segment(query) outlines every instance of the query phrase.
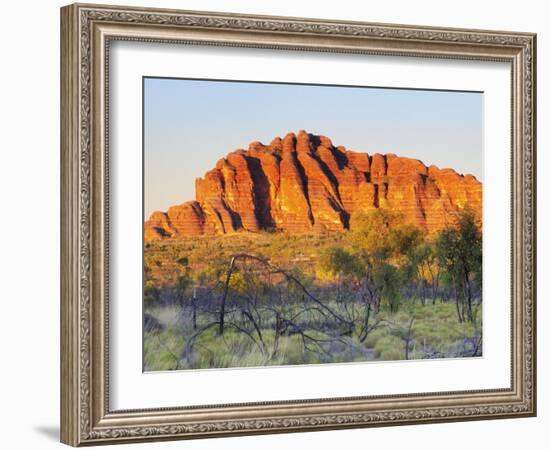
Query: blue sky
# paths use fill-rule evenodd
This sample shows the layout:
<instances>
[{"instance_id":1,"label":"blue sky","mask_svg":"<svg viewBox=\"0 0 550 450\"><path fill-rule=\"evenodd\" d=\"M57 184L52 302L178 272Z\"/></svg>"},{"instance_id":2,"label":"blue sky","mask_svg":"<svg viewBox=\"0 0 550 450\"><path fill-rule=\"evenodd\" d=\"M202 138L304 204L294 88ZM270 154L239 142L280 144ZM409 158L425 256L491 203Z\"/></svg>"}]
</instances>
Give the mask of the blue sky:
<instances>
[{"instance_id":1,"label":"blue sky","mask_svg":"<svg viewBox=\"0 0 550 450\"><path fill-rule=\"evenodd\" d=\"M482 181L482 109L483 95L479 93L325 86L146 78L144 84L144 214L146 218L155 210L166 210L169 206L195 199L194 180L212 168L221 157L238 148L246 148L250 142L257 140L268 144L275 136L283 136L288 132L304 129L311 133L329 136L335 145L343 145L349 149L371 153L391 153L420 159L427 165L434 164L440 167L451 167L461 173L471 173Z\"/></svg>"}]
</instances>

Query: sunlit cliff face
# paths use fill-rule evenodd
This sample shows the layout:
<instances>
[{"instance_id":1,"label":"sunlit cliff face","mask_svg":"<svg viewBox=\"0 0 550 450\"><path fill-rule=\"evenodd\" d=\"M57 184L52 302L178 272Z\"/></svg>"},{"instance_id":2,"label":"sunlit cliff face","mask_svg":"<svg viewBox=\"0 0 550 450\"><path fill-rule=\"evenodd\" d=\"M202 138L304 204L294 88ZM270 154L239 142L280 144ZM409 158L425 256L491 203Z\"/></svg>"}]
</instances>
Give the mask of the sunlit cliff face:
<instances>
[{"instance_id":1,"label":"sunlit cliff face","mask_svg":"<svg viewBox=\"0 0 550 450\"><path fill-rule=\"evenodd\" d=\"M460 175L452 169L440 169L415 159L388 154L369 154L334 146L329 138L310 134L303 130L296 133L288 133L283 139L276 137L268 146L258 142L251 143L246 151L241 149L231 152L202 177L196 180L196 200L173 206L166 212L154 212L145 224L144 235L146 241L168 237L174 238L207 234L223 234L244 231L256 232L271 229L277 229L294 232L318 230L344 230L349 228L351 216L358 211L367 211L377 208L388 208L400 214L404 221L416 226L431 234L445 227L461 209L470 208L481 221L482 211L482 184L473 175Z\"/></svg>"}]
</instances>

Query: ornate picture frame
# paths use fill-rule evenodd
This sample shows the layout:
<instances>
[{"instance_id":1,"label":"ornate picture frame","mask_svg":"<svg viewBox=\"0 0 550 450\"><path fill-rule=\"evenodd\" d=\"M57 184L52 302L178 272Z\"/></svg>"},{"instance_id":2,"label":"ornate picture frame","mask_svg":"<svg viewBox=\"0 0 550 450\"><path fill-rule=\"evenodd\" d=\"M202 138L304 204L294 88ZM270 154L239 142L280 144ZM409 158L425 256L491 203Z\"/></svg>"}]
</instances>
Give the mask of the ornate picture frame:
<instances>
[{"instance_id":1,"label":"ornate picture frame","mask_svg":"<svg viewBox=\"0 0 550 450\"><path fill-rule=\"evenodd\" d=\"M74 446L160 440L302 431L536 416L536 97L536 35L528 33L426 27L220 13L75 4L61 8L61 442ZM242 403L129 410L113 410L110 406L109 365L109 182L109 46L116 41L129 41L230 47L414 57L474 61L501 61L511 64L511 215L511 384L509 388L318 399Z\"/></svg>"}]
</instances>

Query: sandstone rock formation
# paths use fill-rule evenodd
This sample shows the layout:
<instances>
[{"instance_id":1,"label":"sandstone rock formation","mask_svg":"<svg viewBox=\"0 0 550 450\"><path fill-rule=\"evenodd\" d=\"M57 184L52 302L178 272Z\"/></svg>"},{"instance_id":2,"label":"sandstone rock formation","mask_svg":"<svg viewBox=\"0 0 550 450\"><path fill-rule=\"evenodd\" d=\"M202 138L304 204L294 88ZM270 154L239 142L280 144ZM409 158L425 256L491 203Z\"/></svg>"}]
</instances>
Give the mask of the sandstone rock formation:
<instances>
[{"instance_id":1,"label":"sandstone rock formation","mask_svg":"<svg viewBox=\"0 0 550 450\"><path fill-rule=\"evenodd\" d=\"M248 150L238 149L218 161L215 168L196 180L196 200L173 206L166 212L154 212L145 223L144 236L146 241L165 238L175 238L208 234L224 234L245 231L255 232L270 229L280 229L295 232L318 230L343 230L349 227L350 217L358 211L367 211L376 208L389 208L401 214L406 221L430 233L436 232L445 226L457 212L467 207L472 208L481 220L482 202L482 185L473 175L460 175L452 169L440 169L435 166L426 166L419 160L388 154L369 154L348 150L343 146L335 147L328 137L311 135L301 129L297 134L289 133L282 139L277 136L268 146L256 141L250 144Z\"/></svg>"}]
</instances>

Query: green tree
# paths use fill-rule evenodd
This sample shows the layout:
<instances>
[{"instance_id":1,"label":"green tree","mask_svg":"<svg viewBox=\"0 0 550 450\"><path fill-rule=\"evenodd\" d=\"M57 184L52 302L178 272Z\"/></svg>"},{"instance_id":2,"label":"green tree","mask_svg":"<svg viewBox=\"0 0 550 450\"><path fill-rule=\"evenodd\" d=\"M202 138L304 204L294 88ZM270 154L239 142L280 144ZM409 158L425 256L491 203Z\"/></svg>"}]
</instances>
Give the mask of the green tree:
<instances>
[{"instance_id":1,"label":"green tree","mask_svg":"<svg viewBox=\"0 0 550 450\"><path fill-rule=\"evenodd\" d=\"M318 267L323 278L336 278L340 279L348 277L359 279L365 275L365 270L364 265L358 256L353 254L344 248L340 247L330 247L321 252L318 263Z\"/></svg>"},{"instance_id":2,"label":"green tree","mask_svg":"<svg viewBox=\"0 0 550 450\"><path fill-rule=\"evenodd\" d=\"M415 227L405 223L401 215L387 209L379 208L369 212L358 212L351 217L349 241L353 250L363 261L364 275L363 280L377 310L382 300L387 302L392 312L397 312L401 299L401 288L413 275L415 271L413 254L422 241L422 233Z\"/></svg>"},{"instance_id":3,"label":"green tree","mask_svg":"<svg viewBox=\"0 0 550 450\"><path fill-rule=\"evenodd\" d=\"M473 306L474 287L476 283L481 289L482 255L482 234L481 229L476 220L475 214L468 208L459 214L455 223L441 231L436 241L437 255L440 264L447 274L455 289L458 320L462 322L467 321L474 321Z\"/></svg>"},{"instance_id":4,"label":"green tree","mask_svg":"<svg viewBox=\"0 0 550 450\"><path fill-rule=\"evenodd\" d=\"M432 303L435 304L439 290L439 286L441 279L441 272L436 252L435 246L433 242L423 242L416 248L411 257L412 265L415 270L414 276L415 278L422 304L426 303L427 291L431 293Z\"/></svg>"},{"instance_id":5,"label":"green tree","mask_svg":"<svg viewBox=\"0 0 550 450\"><path fill-rule=\"evenodd\" d=\"M160 298L160 291L155 285L154 280L146 280L144 284L144 302L148 305L152 305L158 302Z\"/></svg>"},{"instance_id":6,"label":"green tree","mask_svg":"<svg viewBox=\"0 0 550 450\"><path fill-rule=\"evenodd\" d=\"M189 259L187 256L183 256L177 259L177 263L181 265L181 266L186 268L187 267L189 266Z\"/></svg>"},{"instance_id":7,"label":"green tree","mask_svg":"<svg viewBox=\"0 0 550 450\"><path fill-rule=\"evenodd\" d=\"M179 302L183 306L187 293L188 289L191 285L192 279L187 272L179 275L176 281L175 289Z\"/></svg>"}]
</instances>

